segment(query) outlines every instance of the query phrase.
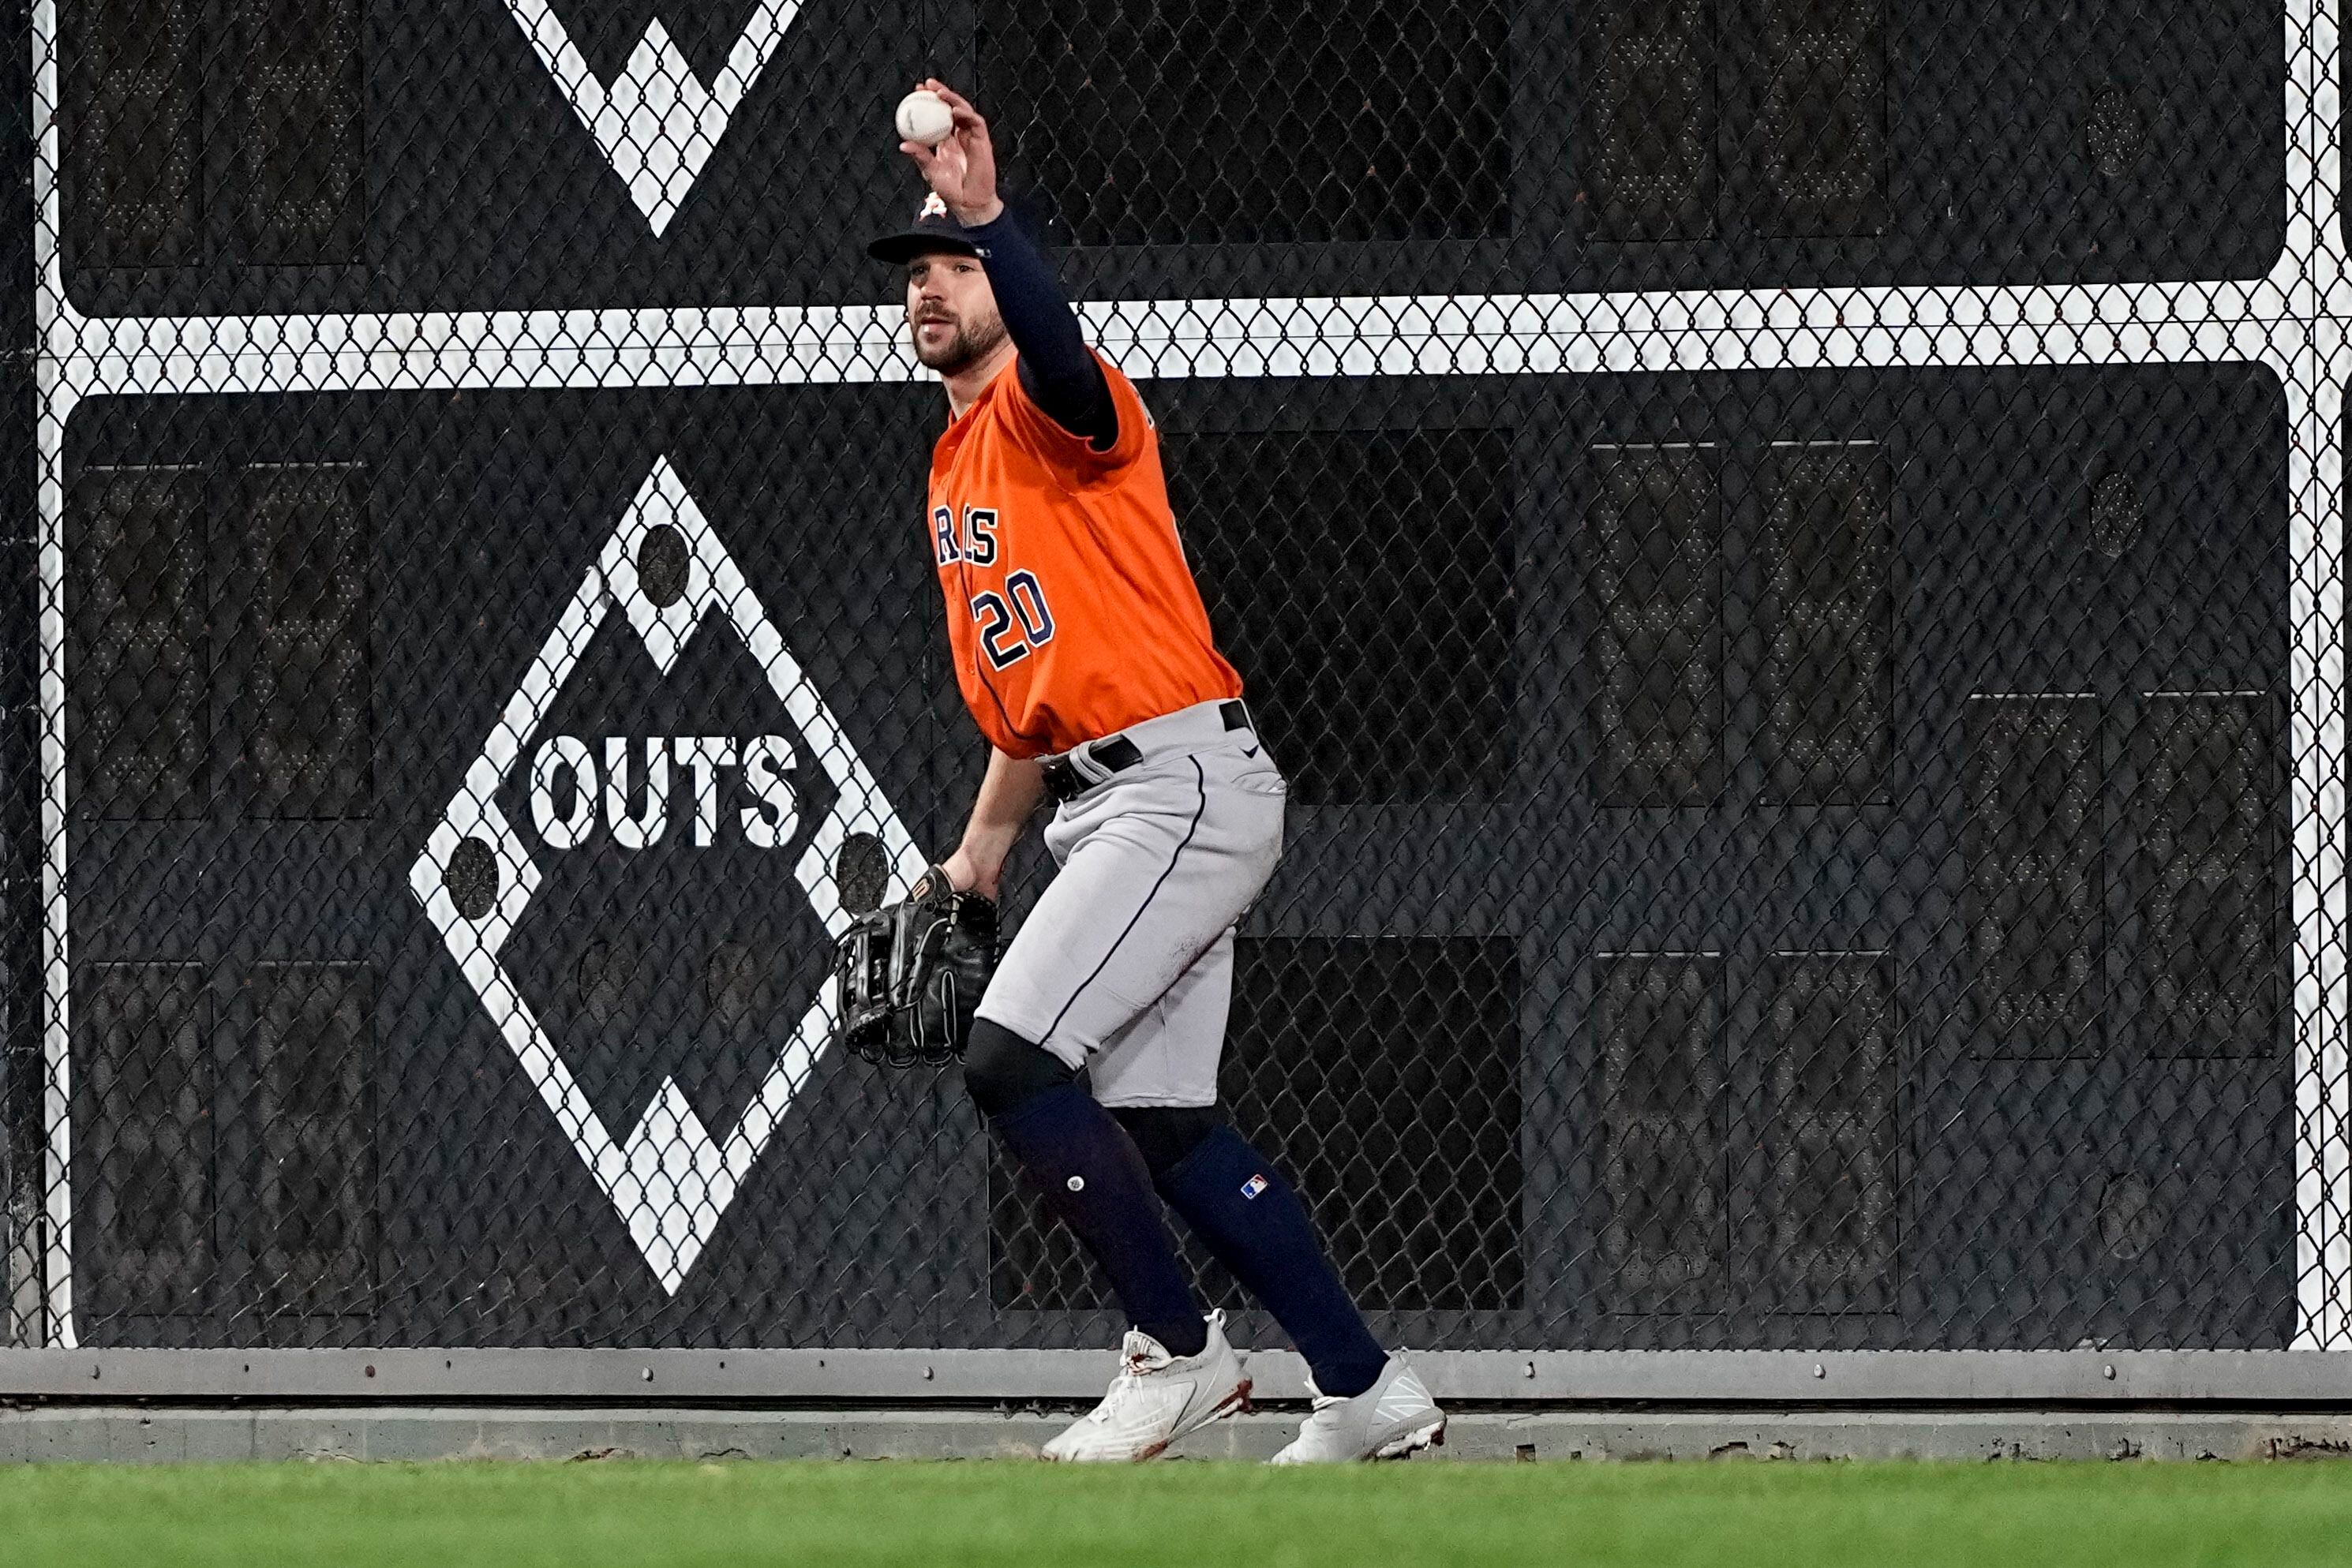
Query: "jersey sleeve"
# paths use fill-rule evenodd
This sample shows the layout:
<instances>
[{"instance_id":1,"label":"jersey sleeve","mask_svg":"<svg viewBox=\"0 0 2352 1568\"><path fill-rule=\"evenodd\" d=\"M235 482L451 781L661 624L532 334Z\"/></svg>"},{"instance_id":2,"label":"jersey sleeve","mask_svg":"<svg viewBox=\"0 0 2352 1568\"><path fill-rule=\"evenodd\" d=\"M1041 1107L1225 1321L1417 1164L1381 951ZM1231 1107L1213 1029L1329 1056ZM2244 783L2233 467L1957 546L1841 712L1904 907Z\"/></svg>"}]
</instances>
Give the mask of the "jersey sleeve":
<instances>
[{"instance_id":1,"label":"jersey sleeve","mask_svg":"<svg viewBox=\"0 0 2352 1568\"><path fill-rule=\"evenodd\" d=\"M1090 347L1103 369L1118 420L1117 438L1109 449L1097 448L1088 437L1070 432L1039 407L1017 374L1012 375L1007 412L1009 423L1021 444L1076 489L1116 481L1139 459L1156 434L1150 416L1130 380Z\"/></svg>"}]
</instances>

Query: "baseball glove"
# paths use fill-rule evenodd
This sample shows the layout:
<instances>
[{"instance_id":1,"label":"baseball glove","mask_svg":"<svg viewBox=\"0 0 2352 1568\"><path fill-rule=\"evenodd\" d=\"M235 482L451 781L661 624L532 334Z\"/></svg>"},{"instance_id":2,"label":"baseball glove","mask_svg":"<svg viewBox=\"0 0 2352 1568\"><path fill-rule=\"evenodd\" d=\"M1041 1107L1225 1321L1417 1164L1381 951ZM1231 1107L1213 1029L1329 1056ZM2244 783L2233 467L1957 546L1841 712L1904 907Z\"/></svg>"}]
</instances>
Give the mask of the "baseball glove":
<instances>
[{"instance_id":1,"label":"baseball glove","mask_svg":"<svg viewBox=\"0 0 2352 1568\"><path fill-rule=\"evenodd\" d=\"M843 1017L837 1039L861 1059L893 1067L936 1066L961 1057L977 1006L997 965L997 906L987 897L954 890L944 870L935 864L919 879L907 899L858 916L836 943L836 965Z\"/></svg>"}]
</instances>

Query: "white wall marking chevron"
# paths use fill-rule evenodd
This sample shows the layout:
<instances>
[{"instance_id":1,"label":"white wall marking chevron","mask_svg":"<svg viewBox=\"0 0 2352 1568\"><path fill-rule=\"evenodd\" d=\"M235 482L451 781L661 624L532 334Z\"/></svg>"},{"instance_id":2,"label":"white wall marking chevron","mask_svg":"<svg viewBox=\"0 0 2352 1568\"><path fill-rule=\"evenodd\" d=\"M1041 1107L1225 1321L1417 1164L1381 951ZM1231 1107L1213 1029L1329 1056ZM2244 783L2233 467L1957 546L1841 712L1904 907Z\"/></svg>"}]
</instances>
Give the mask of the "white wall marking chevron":
<instances>
[{"instance_id":1,"label":"white wall marking chevron","mask_svg":"<svg viewBox=\"0 0 2352 1568\"><path fill-rule=\"evenodd\" d=\"M547 0L506 0L509 10L658 236L667 228L749 91L798 13L800 0L763 0L739 37L714 84L704 86L656 16L614 82L600 83Z\"/></svg>"}]
</instances>

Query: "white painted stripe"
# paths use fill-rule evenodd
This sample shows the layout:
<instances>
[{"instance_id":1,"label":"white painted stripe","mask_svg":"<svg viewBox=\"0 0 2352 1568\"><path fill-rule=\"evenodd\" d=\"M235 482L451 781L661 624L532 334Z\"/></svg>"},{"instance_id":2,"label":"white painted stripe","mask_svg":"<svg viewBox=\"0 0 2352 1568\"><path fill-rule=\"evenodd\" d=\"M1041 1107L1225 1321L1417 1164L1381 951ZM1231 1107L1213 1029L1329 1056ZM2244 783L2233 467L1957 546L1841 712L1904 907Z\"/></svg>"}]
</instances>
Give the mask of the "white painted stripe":
<instances>
[{"instance_id":1,"label":"white painted stripe","mask_svg":"<svg viewBox=\"0 0 2352 1568\"><path fill-rule=\"evenodd\" d=\"M1081 308L1092 336L1108 356L1138 379L1564 374L1622 371L2262 361L2287 375L2294 343L2277 337L2288 319L2227 308L2241 286L2170 284L1982 289L1830 289L1669 295L1287 298L1097 302ZM930 379L905 346L898 305L764 308L415 313L334 317L90 319L60 310L43 339L69 394L740 386L923 382Z\"/></svg>"},{"instance_id":2,"label":"white painted stripe","mask_svg":"<svg viewBox=\"0 0 2352 1568\"><path fill-rule=\"evenodd\" d=\"M2295 1106L2298 1327L2294 1348L2352 1348L2352 1089L2347 1082L2346 858L2346 705L2343 579L2345 385L2352 371L2352 348L2343 322L2324 318L2314 323L2314 341L2294 383L2303 434L2290 454L2290 747L2293 759L2293 907L2295 935L2294 1103Z\"/></svg>"},{"instance_id":3,"label":"white painted stripe","mask_svg":"<svg viewBox=\"0 0 2352 1568\"><path fill-rule=\"evenodd\" d=\"M78 1345L72 1284L71 1089L66 828L68 779L65 747L63 435L75 397L63 384L62 362L45 351L35 361L38 404L36 427L37 502L39 517L41 764L43 771L41 885L44 912L44 1105L47 1139L44 1343L60 1349ZM63 301L58 255L59 148L56 0L36 0L31 17L37 141L34 170L37 330Z\"/></svg>"}]
</instances>

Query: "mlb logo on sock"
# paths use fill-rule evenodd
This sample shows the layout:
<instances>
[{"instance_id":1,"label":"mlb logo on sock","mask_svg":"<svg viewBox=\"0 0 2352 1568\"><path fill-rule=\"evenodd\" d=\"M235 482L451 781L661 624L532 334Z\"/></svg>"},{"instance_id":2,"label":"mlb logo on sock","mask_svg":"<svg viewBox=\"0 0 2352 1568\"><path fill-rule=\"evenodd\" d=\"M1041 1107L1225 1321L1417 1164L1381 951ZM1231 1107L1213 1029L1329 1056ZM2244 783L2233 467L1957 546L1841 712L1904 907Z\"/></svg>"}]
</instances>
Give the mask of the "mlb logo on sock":
<instances>
[{"instance_id":1,"label":"mlb logo on sock","mask_svg":"<svg viewBox=\"0 0 2352 1568\"><path fill-rule=\"evenodd\" d=\"M1244 1198L1253 1200L1265 1190L1269 1185L1267 1179L1262 1175L1254 1175L1241 1186L1240 1192Z\"/></svg>"}]
</instances>

